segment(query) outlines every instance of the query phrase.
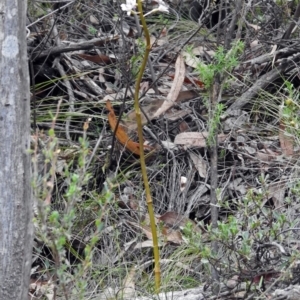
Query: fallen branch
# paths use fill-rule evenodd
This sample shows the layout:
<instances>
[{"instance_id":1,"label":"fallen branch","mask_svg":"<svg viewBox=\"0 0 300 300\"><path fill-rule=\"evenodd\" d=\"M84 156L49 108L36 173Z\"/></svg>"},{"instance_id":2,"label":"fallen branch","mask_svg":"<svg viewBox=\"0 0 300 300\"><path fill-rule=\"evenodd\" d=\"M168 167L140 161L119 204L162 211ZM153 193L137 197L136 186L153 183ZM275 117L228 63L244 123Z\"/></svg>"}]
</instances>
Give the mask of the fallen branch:
<instances>
[{"instance_id":1,"label":"fallen branch","mask_svg":"<svg viewBox=\"0 0 300 300\"><path fill-rule=\"evenodd\" d=\"M81 50L88 50L96 48L94 47L99 47L104 45L109 42L118 40L120 36L116 35L109 38L97 38L87 41L79 43L73 44L72 44L65 46L54 47L41 52L35 57L34 58L34 53L32 54L33 60L34 61L38 59L44 58L49 56L52 55L56 56L63 53Z\"/></svg>"}]
</instances>

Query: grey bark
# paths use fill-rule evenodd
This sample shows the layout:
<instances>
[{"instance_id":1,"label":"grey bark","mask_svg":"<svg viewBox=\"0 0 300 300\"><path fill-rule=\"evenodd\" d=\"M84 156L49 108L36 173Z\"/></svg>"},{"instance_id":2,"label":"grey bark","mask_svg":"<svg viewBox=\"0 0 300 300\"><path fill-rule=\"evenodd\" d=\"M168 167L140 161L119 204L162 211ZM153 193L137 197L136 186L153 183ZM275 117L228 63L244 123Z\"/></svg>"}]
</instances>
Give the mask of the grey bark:
<instances>
[{"instance_id":1,"label":"grey bark","mask_svg":"<svg viewBox=\"0 0 300 300\"><path fill-rule=\"evenodd\" d=\"M32 205L30 175L30 156L29 152L30 142L30 112L29 79L27 60L27 52L25 23L27 0L0 0L0 103L0 299L6 299L23 300L28 298L29 277L31 266L31 256L33 233L31 218Z\"/></svg>"}]
</instances>

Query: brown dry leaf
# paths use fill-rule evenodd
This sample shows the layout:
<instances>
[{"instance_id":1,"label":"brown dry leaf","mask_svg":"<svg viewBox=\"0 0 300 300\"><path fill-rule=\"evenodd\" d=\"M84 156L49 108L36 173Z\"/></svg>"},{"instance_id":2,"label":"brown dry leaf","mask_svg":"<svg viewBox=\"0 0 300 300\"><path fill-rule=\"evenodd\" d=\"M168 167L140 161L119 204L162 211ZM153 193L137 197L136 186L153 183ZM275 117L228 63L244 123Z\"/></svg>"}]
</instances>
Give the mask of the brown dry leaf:
<instances>
[{"instance_id":1,"label":"brown dry leaf","mask_svg":"<svg viewBox=\"0 0 300 300\"><path fill-rule=\"evenodd\" d=\"M190 128L188 124L186 123L188 122L182 121L179 125L179 130L181 133L186 131ZM190 111L191 113L191 110Z\"/></svg>"},{"instance_id":2,"label":"brown dry leaf","mask_svg":"<svg viewBox=\"0 0 300 300\"><path fill-rule=\"evenodd\" d=\"M158 218L158 219L162 221L169 227L184 227L189 223L191 223L194 229L194 230L199 232L200 230L197 226L195 222L185 216L173 211L168 211L170 212L167 212Z\"/></svg>"},{"instance_id":3,"label":"brown dry leaf","mask_svg":"<svg viewBox=\"0 0 300 300\"><path fill-rule=\"evenodd\" d=\"M163 236L165 240L166 241L171 242L177 244L181 244L183 240L181 235L180 231L176 231L171 229L167 227L163 227L161 230L161 232L157 232L158 236L161 237ZM150 226L149 226L146 224L139 224L135 222L127 221L127 223L143 231L143 232L149 240L153 240L152 232ZM146 220L142 223L147 223Z\"/></svg>"},{"instance_id":4,"label":"brown dry leaf","mask_svg":"<svg viewBox=\"0 0 300 300\"><path fill-rule=\"evenodd\" d=\"M284 204L285 195L286 187L286 183L284 182L276 182L269 185L268 190L269 194L273 201L275 208L277 209L283 206Z\"/></svg>"},{"instance_id":5,"label":"brown dry leaf","mask_svg":"<svg viewBox=\"0 0 300 300\"><path fill-rule=\"evenodd\" d=\"M279 127L279 136L280 146L284 155L288 156L292 156L294 153L294 138L291 136L287 135L287 134L285 131L286 127L283 121L281 119Z\"/></svg>"},{"instance_id":6,"label":"brown dry leaf","mask_svg":"<svg viewBox=\"0 0 300 300\"><path fill-rule=\"evenodd\" d=\"M133 153L137 155L140 155L140 148L139 143L137 143L131 140L128 136L123 127L119 124L119 125L116 131L116 137L121 144L126 147L126 149ZM106 107L109 111L108 118L110 126L113 132L114 132L117 124L117 120L114 111L110 102L111 101L107 101L106 103ZM148 146L144 146L146 149L153 150L153 148Z\"/></svg>"},{"instance_id":7,"label":"brown dry leaf","mask_svg":"<svg viewBox=\"0 0 300 300\"><path fill-rule=\"evenodd\" d=\"M187 222L191 221L189 218L185 217L185 216L173 211L170 211L163 214L163 215L159 217L159 220L163 221L167 226L172 227L184 227L187 223Z\"/></svg>"},{"instance_id":8,"label":"brown dry leaf","mask_svg":"<svg viewBox=\"0 0 300 300\"><path fill-rule=\"evenodd\" d=\"M202 157L201 154L196 154L192 152L189 152L189 154L192 160L194 165L198 172L200 176L200 177L205 178L207 177L207 166L205 161Z\"/></svg>"},{"instance_id":9,"label":"brown dry leaf","mask_svg":"<svg viewBox=\"0 0 300 300\"><path fill-rule=\"evenodd\" d=\"M142 107L145 113L150 121L155 118L154 114L162 105L164 101L165 100L157 99L153 99L146 105ZM134 131L138 128L137 127L135 119L135 112L134 110L130 112L125 116L124 127L130 131ZM197 97L197 93L194 91L181 91L178 96L175 102L178 104L179 103L185 102ZM147 124L148 121L143 112L141 114L142 119L142 123L143 125ZM177 118L181 117L186 114L185 110L184 113L178 113L178 115L176 115L176 119ZM169 118L171 117L166 116ZM189 112L189 110L186 111Z\"/></svg>"},{"instance_id":10,"label":"brown dry leaf","mask_svg":"<svg viewBox=\"0 0 300 300\"><path fill-rule=\"evenodd\" d=\"M181 89L184 81L185 75L185 68L183 56L180 53L177 58L175 65L175 74L172 86L170 91L162 105L156 112L153 117L157 117L159 116L165 112L171 107L174 105Z\"/></svg>"},{"instance_id":11,"label":"brown dry leaf","mask_svg":"<svg viewBox=\"0 0 300 300\"><path fill-rule=\"evenodd\" d=\"M153 236L152 234L151 227L147 225L143 225L145 224L136 226L136 227L140 228L149 240L153 240Z\"/></svg>"},{"instance_id":12,"label":"brown dry leaf","mask_svg":"<svg viewBox=\"0 0 300 300\"><path fill-rule=\"evenodd\" d=\"M166 241L171 242L175 244L182 244L183 240L181 232L179 230L175 230L165 227L163 227L162 230L162 234L164 237Z\"/></svg>"},{"instance_id":13,"label":"brown dry leaf","mask_svg":"<svg viewBox=\"0 0 300 300\"><path fill-rule=\"evenodd\" d=\"M264 150L260 151L258 151L255 156L260 160L264 162L269 162L276 159L276 156L274 155L263 152Z\"/></svg>"},{"instance_id":14,"label":"brown dry leaf","mask_svg":"<svg viewBox=\"0 0 300 300\"><path fill-rule=\"evenodd\" d=\"M191 109L180 109L182 110L174 109L170 109L165 113L164 117L166 120L175 121L179 119L183 119L186 115L188 115L193 112L192 111Z\"/></svg>"},{"instance_id":15,"label":"brown dry leaf","mask_svg":"<svg viewBox=\"0 0 300 300\"><path fill-rule=\"evenodd\" d=\"M187 148L192 147L206 148L206 139L208 136L208 132L186 132L178 134L175 138L174 143L178 145L183 145L187 147ZM223 142L226 140L227 136L226 134L219 134L218 137L218 142Z\"/></svg>"}]
</instances>

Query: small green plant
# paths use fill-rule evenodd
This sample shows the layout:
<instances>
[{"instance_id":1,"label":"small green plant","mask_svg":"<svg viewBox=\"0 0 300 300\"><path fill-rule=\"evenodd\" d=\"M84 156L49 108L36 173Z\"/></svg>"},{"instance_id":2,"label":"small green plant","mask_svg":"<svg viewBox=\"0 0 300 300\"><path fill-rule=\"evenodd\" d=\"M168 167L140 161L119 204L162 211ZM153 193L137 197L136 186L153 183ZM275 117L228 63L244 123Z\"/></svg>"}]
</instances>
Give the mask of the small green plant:
<instances>
[{"instance_id":1,"label":"small green plant","mask_svg":"<svg viewBox=\"0 0 300 300\"><path fill-rule=\"evenodd\" d=\"M249 284L254 280L258 281L254 288L259 289L261 277L256 277L254 269L259 266L264 270L276 260L276 264L283 277L287 274L281 271L285 268L289 268L291 260L288 256L278 254L276 251L276 246L283 242L283 232L294 226L288 219L284 211L275 210L271 207L264 206L267 196L265 192L258 193L250 189L242 201L225 201L219 203L220 208L227 212L226 220L218 221L218 225L215 229L211 224L206 225L201 222L197 224L205 233L203 234L196 231L188 224L182 229L185 242L184 251L186 259L193 253L197 254L201 261L201 265L207 274L209 271L209 265L213 265L218 269L221 274L225 274L230 278L236 274L239 276L248 276ZM219 247L217 253L213 251L209 245L210 240L218 243ZM274 256L274 261L270 258L270 253L277 253L276 259ZM261 251L257 250L261 247Z\"/></svg>"},{"instance_id":2,"label":"small green plant","mask_svg":"<svg viewBox=\"0 0 300 300\"><path fill-rule=\"evenodd\" d=\"M222 74L229 73L232 69L238 65L238 57L242 52L244 48L244 42L238 41L232 45L232 47L227 53L224 48L220 46L217 50L213 59L211 63L207 64L201 62L197 65L197 69L200 78L204 83L207 89L211 88L214 78L217 73Z\"/></svg>"},{"instance_id":3,"label":"small green plant","mask_svg":"<svg viewBox=\"0 0 300 300\"><path fill-rule=\"evenodd\" d=\"M97 30L97 29L92 26L90 26L89 25L88 30L91 35L96 35L98 31Z\"/></svg>"},{"instance_id":4,"label":"small green plant","mask_svg":"<svg viewBox=\"0 0 300 300\"><path fill-rule=\"evenodd\" d=\"M215 139L219 126L220 122L220 117L224 111L225 107L222 103L217 102L215 105L211 105L212 101L211 98L213 95L213 86L214 80L217 74L220 75L221 81L222 86L226 85L227 79L232 69L238 65L238 58L240 54L244 50L244 45L242 41L238 41L233 44L231 49L227 52L223 47L219 46L211 63L207 64L200 62L197 66L197 70L199 74L200 79L204 82L205 87L208 89L210 94L209 99L206 100L206 106L210 112L210 116L208 124L209 131L209 135L207 139L208 145L212 145L216 142Z\"/></svg>"},{"instance_id":5,"label":"small green plant","mask_svg":"<svg viewBox=\"0 0 300 300\"><path fill-rule=\"evenodd\" d=\"M213 113L214 117L215 118L209 119L208 127L209 125L209 134L207 138L207 144L210 145L214 144L216 141L215 142L215 137L219 127L220 123L220 118L224 111L225 107L222 103L218 103L215 110L214 115Z\"/></svg>"},{"instance_id":6,"label":"small green plant","mask_svg":"<svg viewBox=\"0 0 300 300\"><path fill-rule=\"evenodd\" d=\"M146 45L144 41L140 39L137 39L137 53L131 57L130 61L131 65L131 72L134 78L136 78L139 73L140 67L142 62L144 58L145 48L146 50Z\"/></svg>"},{"instance_id":7,"label":"small green plant","mask_svg":"<svg viewBox=\"0 0 300 300\"><path fill-rule=\"evenodd\" d=\"M292 134L299 137L299 131L298 133L300 119L299 117L299 113L300 109L298 93L290 82L285 82L286 88L285 90L287 91L288 95L281 107L280 113L280 117L286 127L287 131Z\"/></svg>"},{"instance_id":8,"label":"small green plant","mask_svg":"<svg viewBox=\"0 0 300 300\"><path fill-rule=\"evenodd\" d=\"M87 198L85 188L91 177L87 169L88 163L87 157L89 150L89 144L87 140L86 133L88 126L88 120L84 125L82 136L79 139L79 146L73 158L64 161L63 165L61 165L61 157L63 157L63 151L68 151L60 148L58 139L55 134L54 128L58 115L60 104L59 102L56 115L52 117L52 127L48 132L49 137L47 142L44 146L42 152L38 149L40 140L43 136L36 136L36 141L33 153L33 164L34 168L32 184L36 202L34 223L36 230L36 236L38 241L42 243L51 250L51 254L53 260L45 261L46 273L52 268L51 272L55 278L59 281L66 298L68 294L73 293L76 299L86 299L86 288L88 284L88 274L90 274L93 266L93 254L100 235L103 228L101 219L106 206L110 201L112 197L112 193L106 183L102 194L96 194L85 200L93 207L98 207L98 217L93 222L93 231L85 241L83 252L81 255L72 247L72 240L76 229L75 225L79 223L78 217L83 198ZM64 191L61 195L61 203L59 200L56 183L56 178L59 173L64 183ZM72 253L76 259L76 267L72 266L77 272L70 272L70 262L69 257ZM75 289L71 292L67 289L67 285L71 282L75 282ZM40 171L40 166L44 164L44 171ZM52 199L54 195L58 196L53 200ZM39 156L43 157L42 161Z\"/></svg>"},{"instance_id":9,"label":"small green plant","mask_svg":"<svg viewBox=\"0 0 300 300\"><path fill-rule=\"evenodd\" d=\"M220 123L220 118L224 110L225 106L221 103L222 91L228 80L226 79L229 77L232 70L238 63L238 58L244 47L244 43L237 41L232 44L231 49L228 50L221 46L217 49L212 61L208 64L201 62L198 64L197 69L200 79L204 84L208 92L208 96L205 102L208 110L208 134L207 143L209 151L211 167L210 170L211 192L210 196L211 212L211 234L220 229L220 223L218 222L219 214L219 200L220 194L217 193L218 189L218 131ZM219 273L213 262L218 260L219 252L219 243L218 239L212 239L211 244L212 251L211 270L211 277L213 282L212 287L212 292L216 295L220 292L220 286ZM223 232L228 234L225 227L221 228Z\"/></svg>"}]
</instances>

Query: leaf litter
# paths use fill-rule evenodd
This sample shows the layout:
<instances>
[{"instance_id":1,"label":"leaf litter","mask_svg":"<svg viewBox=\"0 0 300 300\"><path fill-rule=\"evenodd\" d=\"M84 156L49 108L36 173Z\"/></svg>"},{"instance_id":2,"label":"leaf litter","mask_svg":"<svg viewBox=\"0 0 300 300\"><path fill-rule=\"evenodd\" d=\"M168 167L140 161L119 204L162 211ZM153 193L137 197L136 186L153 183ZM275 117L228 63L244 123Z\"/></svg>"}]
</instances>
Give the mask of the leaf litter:
<instances>
[{"instance_id":1,"label":"leaf litter","mask_svg":"<svg viewBox=\"0 0 300 300\"><path fill-rule=\"evenodd\" d=\"M124 292L130 299L139 287L139 273L131 266L143 261L145 249L150 247L151 236L144 201L140 172L136 162L139 151L136 135L135 114L132 110L132 92L134 88L134 72L140 61L137 44L137 29L133 18L115 21L109 12L116 9L114 1L109 4L89 3L76 7L70 6L70 11L55 15L60 43L51 36L51 31L48 23L37 22L39 33L31 32L28 38L28 51L38 78L36 82L36 106L34 110L40 127L46 129L50 128L52 120L44 121L48 111L56 111L58 99L64 98L65 103L60 112L61 118L55 126L62 147L73 143L78 146L78 134L82 133L82 125L88 117L92 116L87 133L91 153L99 136L99 128L105 127L106 131L89 171L93 176L88 185L90 191L102 190L98 185L107 179L100 169L104 168L113 132L122 147L116 147L113 154L112 172L117 175L115 192L116 205L109 207L102 218L107 230L103 230L98 247L96 264L112 270L121 258L129 270L122 282ZM144 148L151 150L156 149L156 154L147 161L155 207L157 213L157 225L160 229L160 247L164 250L162 259L166 261L187 243L186 231L191 221L193 230L201 237L204 244L209 242L204 233L210 218L210 207L207 201L210 195L209 162L207 139L209 131L207 116L207 96L209 92L194 70L199 63L208 63L215 55L217 48L214 40L207 35L207 41L196 36L189 41L185 36L168 29L157 21L152 41L151 58L155 72L148 66L141 88L142 123L149 129L144 131L145 139L151 143ZM229 86L224 88L222 100L226 108L220 122L218 138L219 146L218 179L223 203L228 202L230 206L222 210L222 221L226 222L228 215L237 213L237 209L250 192L264 197L258 222L263 219L265 211L280 210L296 219L297 198L296 191L298 177L299 147L297 133L281 115L275 97L285 98L286 94L278 88L275 92L264 80L263 71L270 69L269 79L275 81L272 71L277 70L283 78L290 78L297 73L297 56L298 46L292 43L283 50L271 48L273 33L270 23L257 25L251 21L248 30L249 42L239 64L232 72ZM238 282L258 282L262 278L273 279L274 272L269 271L267 259L262 265L267 271L261 275L248 264L250 274L238 278ZM186 258L186 270L204 284L205 268L201 268L201 258L197 257L190 260ZM63 166L71 161L65 154L67 150L57 153L57 172L55 182L57 186L64 185ZM90 235L90 226L74 232L69 242L80 246ZM75 112L70 109L70 93L64 82L65 78L70 82L75 95ZM59 78L53 64L55 58L63 65L66 75ZM89 221L98 206L92 206L82 211L82 216ZM183 174L189 174L186 187L181 191L180 180ZM45 150L45 137L39 134L40 154ZM122 188L133 187L133 192L121 199ZM117 117L122 103L126 109L119 117L121 121L117 129ZM109 287L114 285L115 277L109 277L103 284ZM71 125L67 128L63 120L66 115L71 116ZM192 52L179 48L187 41L192 48ZM262 32L269 40L262 39L249 28ZM51 298L50 294L40 288L36 293ZM285 58L290 68L284 68L282 62ZM95 12L95 6L102 14L101 19ZM121 241L116 239L115 231L120 233ZM49 203L59 199L48 196ZM175 29L182 30L180 20ZM49 38L54 40L52 44L44 41ZM124 249L125 245L130 242L134 245ZM278 256L278 266L282 261L282 256ZM80 20L77 25L73 22L74 18ZM252 248L253 257L258 253ZM49 288L52 289L52 282L48 281ZM74 236L79 236L79 244ZM173 49L180 49L179 54ZM176 208L170 211L168 207Z\"/></svg>"}]
</instances>

